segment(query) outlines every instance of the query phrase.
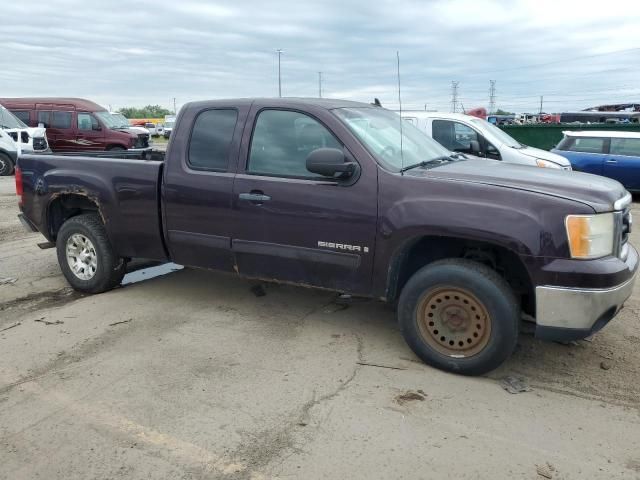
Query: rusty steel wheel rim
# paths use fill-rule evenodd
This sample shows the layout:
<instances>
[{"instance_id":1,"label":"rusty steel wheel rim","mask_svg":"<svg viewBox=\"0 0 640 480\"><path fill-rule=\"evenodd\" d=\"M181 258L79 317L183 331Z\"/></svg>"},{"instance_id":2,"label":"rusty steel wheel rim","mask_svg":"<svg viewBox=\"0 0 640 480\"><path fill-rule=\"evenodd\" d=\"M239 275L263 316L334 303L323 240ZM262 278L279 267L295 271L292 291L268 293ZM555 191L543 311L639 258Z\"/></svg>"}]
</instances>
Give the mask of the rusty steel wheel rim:
<instances>
[{"instance_id":1,"label":"rusty steel wheel rim","mask_svg":"<svg viewBox=\"0 0 640 480\"><path fill-rule=\"evenodd\" d=\"M491 329L491 319L484 305L468 290L458 287L439 287L426 292L421 298L416 312L419 331L424 341L435 350L444 355L456 358L463 358L475 355L484 349L489 340Z\"/></svg>"}]
</instances>

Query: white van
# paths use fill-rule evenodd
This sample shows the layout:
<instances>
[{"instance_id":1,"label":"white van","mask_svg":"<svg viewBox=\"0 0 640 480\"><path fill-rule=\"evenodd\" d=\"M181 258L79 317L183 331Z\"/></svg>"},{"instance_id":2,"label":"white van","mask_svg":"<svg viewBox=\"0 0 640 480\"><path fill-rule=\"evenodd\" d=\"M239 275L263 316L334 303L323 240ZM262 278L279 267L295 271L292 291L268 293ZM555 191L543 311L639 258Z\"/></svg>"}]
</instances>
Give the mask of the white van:
<instances>
[{"instance_id":1,"label":"white van","mask_svg":"<svg viewBox=\"0 0 640 480\"><path fill-rule=\"evenodd\" d=\"M523 145L496 126L482 119L464 114L414 111L402 113L403 119L424 131L448 150L465 153L484 158L539 167L571 170L571 164L567 159L559 155L540 149Z\"/></svg>"},{"instance_id":2,"label":"white van","mask_svg":"<svg viewBox=\"0 0 640 480\"><path fill-rule=\"evenodd\" d=\"M0 127L15 143L18 155L25 153L50 153L45 127L29 127L11 112L0 104Z\"/></svg>"},{"instance_id":3,"label":"white van","mask_svg":"<svg viewBox=\"0 0 640 480\"><path fill-rule=\"evenodd\" d=\"M16 145L12 138L2 129L0 129L0 176L10 175L13 173L15 164L17 160L18 154Z\"/></svg>"}]
</instances>

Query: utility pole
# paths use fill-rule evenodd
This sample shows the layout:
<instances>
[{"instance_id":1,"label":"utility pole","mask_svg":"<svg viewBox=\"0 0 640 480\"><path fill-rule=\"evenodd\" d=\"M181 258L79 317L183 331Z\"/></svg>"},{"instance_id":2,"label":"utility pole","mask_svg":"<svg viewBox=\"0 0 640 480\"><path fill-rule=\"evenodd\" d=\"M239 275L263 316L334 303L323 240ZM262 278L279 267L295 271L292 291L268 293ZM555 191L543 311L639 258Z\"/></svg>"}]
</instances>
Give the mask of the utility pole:
<instances>
[{"instance_id":1,"label":"utility pole","mask_svg":"<svg viewBox=\"0 0 640 480\"><path fill-rule=\"evenodd\" d=\"M458 91L459 81L452 81L452 98L451 102L452 106L451 112L456 113L457 109L458 97Z\"/></svg>"},{"instance_id":2,"label":"utility pole","mask_svg":"<svg viewBox=\"0 0 640 480\"><path fill-rule=\"evenodd\" d=\"M176 97L174 97L173 100L173 105L174 109L173 107L174 115L178 114L177 113L176 108Z\"/></svg>"},{"instance_id":3,"label":"utility pole","mask_svg":"<svg viewBox=\"0 0 640 480\"><path fill-rule=\"evenodd\" d=\"M496 81L494 80L490 80L489 101L489 114L491 114L495 113L495 87Z\"/></svg>"},{"instance_id":4,"label":"utility pole","mask_svg":"<svg viewBox=\"0 0 640 480\"><path fill-rule=\"evenodd\" d=\"M543 96L540 96L540 108L539 113L541 114L543 110Z\"/></svg>"},{"instance_id":5,"label":"utility pole","mask_svg":"<svg viewBox=\"0 0 640 480\"><path fill-rule=\"evenodd\" d=\"M282 97L281 82L281 59L282 49L277 49L278 57L278 87L279 97Z\"/></svg>"},{"instance_id":6,"label":"utility pole","mask_svg":"<svg viewBox=\"0 0 640 480\"><path fill-rule=\"evenodd\" d=\"M318 88L319 98L322 98L322 73L320 70L318 73Z\"/></svg>"}]
</instances>

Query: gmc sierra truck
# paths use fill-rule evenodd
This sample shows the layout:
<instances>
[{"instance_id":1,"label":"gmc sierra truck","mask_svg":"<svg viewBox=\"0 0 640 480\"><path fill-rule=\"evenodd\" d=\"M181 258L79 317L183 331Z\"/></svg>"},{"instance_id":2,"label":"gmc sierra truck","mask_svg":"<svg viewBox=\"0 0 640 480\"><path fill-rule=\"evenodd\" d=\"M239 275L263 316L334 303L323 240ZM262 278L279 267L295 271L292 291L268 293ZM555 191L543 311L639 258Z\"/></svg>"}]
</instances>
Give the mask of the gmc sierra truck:
<instances>
[{"instance_id":1,"label":"gmc sierra truck","mask_svg":"<svg viewBox=\"0 0 640 480\"><path fill-rule=\"evenodd\" d=\"M362 103L320 99L246 99L189 103L179 113L164 161L26 155L19 159L15 177L23 224L47 237L48 245L56 247L60 268L73 289L97 294L120 285L128 260L138 257L230 272L245 277L312 286L396 303L400 329L409 346L424 362L442 369L469 375L483 374L500 365L515 349L521 318L535 319L537 337L563 341L585 337L607 325L630 295L638 268L638 253L629 242L631 197L617 181L587 174L486 161L452 153L389 110Z\"/></svg>"}]
</instances>

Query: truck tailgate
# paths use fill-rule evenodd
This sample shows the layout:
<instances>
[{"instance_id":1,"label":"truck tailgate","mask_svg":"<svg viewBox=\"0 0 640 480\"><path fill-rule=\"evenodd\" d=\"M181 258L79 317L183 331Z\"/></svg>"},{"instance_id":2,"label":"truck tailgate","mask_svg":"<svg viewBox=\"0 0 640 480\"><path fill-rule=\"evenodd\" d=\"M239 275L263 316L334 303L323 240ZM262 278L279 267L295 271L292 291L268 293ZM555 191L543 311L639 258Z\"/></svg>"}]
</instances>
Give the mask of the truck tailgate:
<instances>
[{"instance_id":1,"label":"truck tailgate","mask_svg":"<svg viewBox=\"0 0 640 480\"><path fill-rule=\"evenodd\" d=\"M112 245L120 256L159 259L167 258L163 242L160 211L159 186L163 163L158 161L150 161L50 155L26 155L19 158L18 166L22 172L24 189L22 211L48 239L54 240L49 229L49 218L52 204L73 195L83 197L97 205L98 211L104 222Z\"/></svg>"}]
</instances>

